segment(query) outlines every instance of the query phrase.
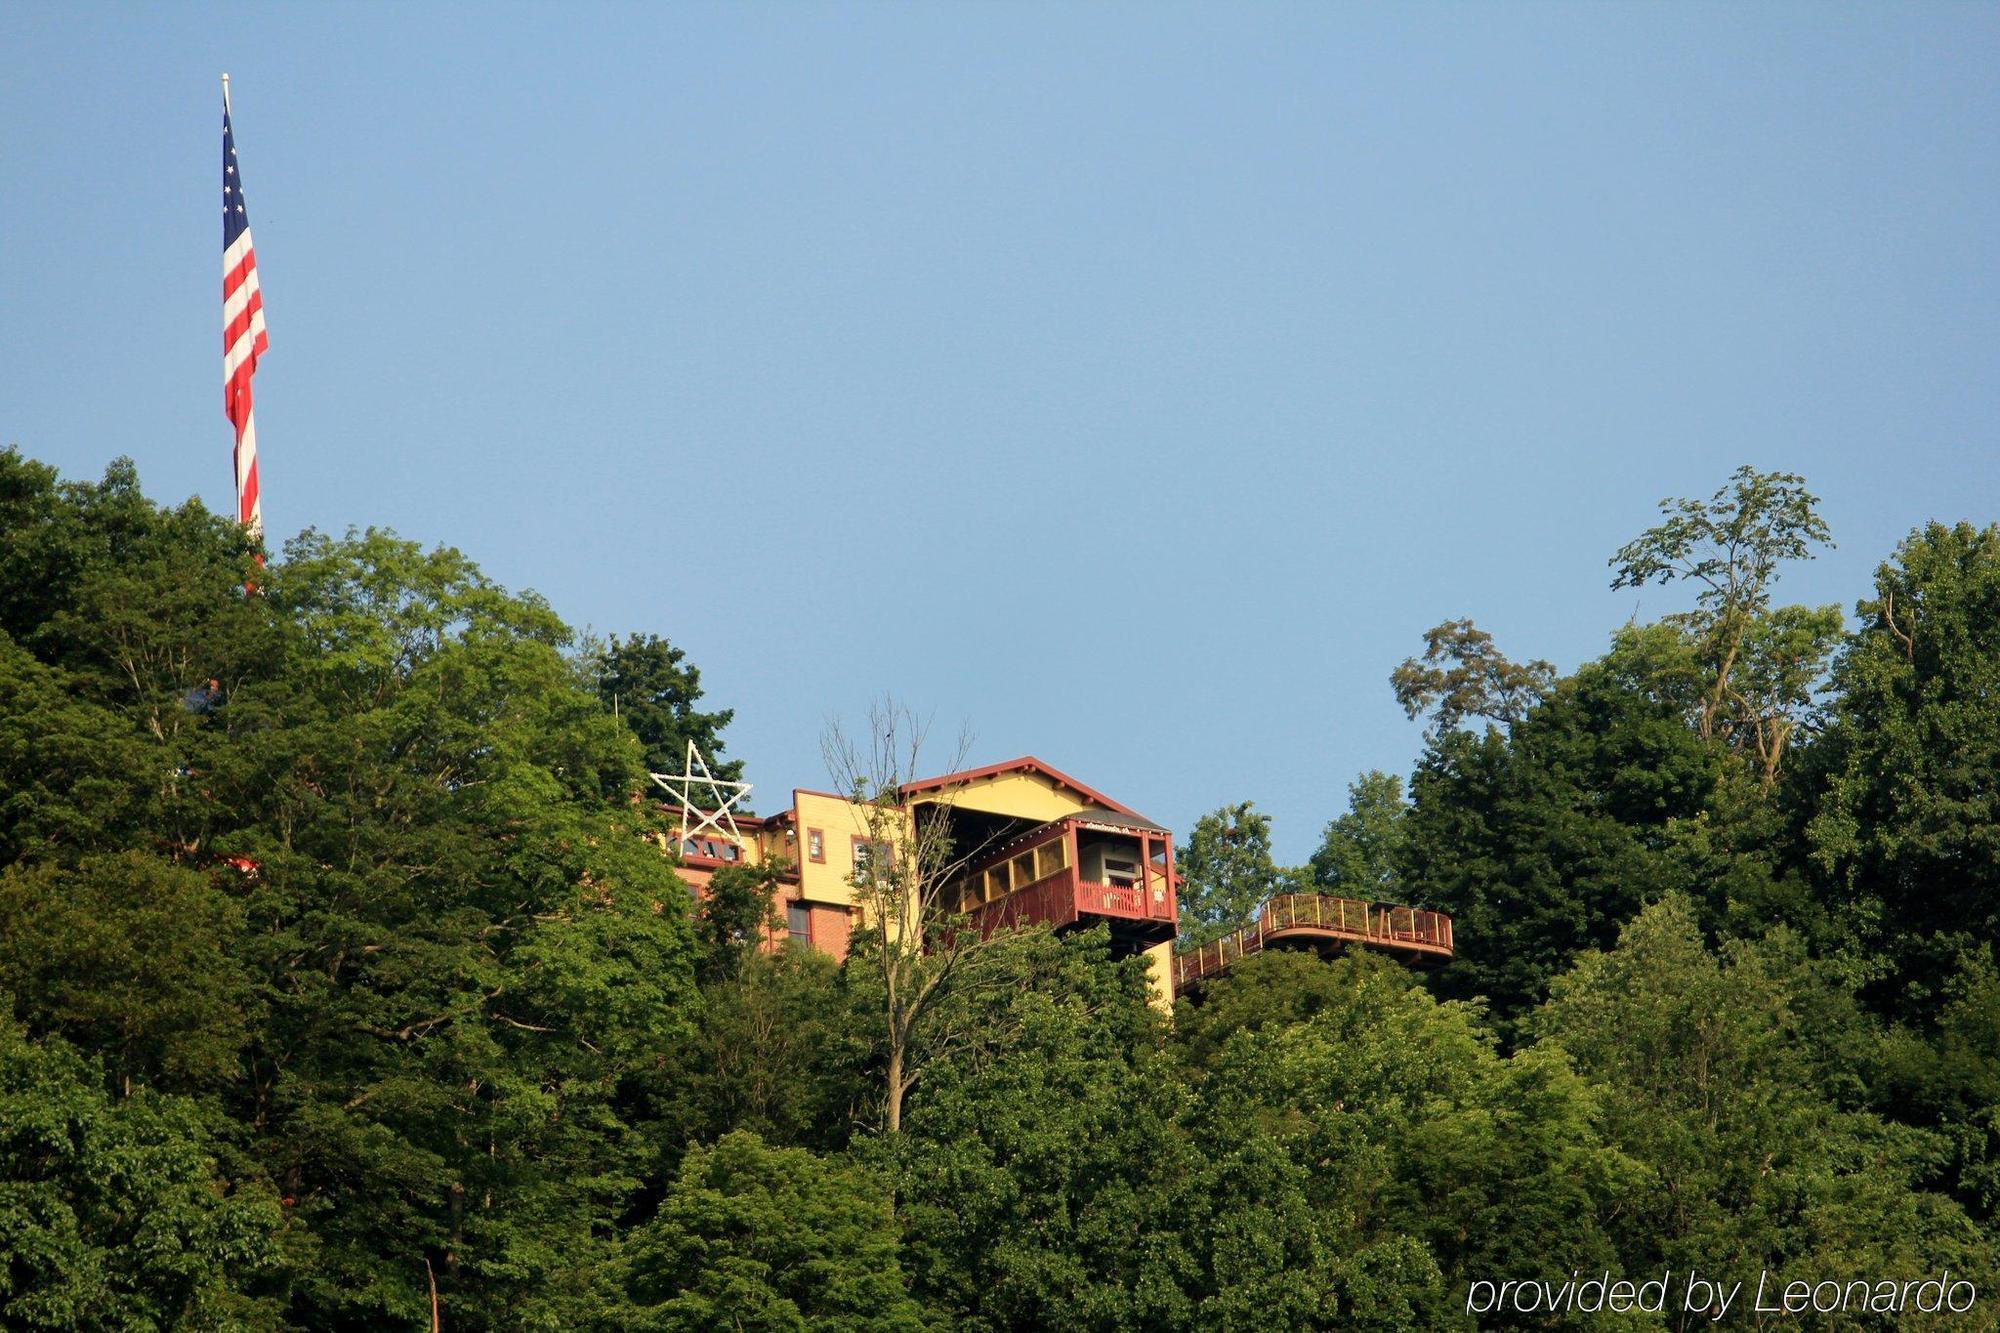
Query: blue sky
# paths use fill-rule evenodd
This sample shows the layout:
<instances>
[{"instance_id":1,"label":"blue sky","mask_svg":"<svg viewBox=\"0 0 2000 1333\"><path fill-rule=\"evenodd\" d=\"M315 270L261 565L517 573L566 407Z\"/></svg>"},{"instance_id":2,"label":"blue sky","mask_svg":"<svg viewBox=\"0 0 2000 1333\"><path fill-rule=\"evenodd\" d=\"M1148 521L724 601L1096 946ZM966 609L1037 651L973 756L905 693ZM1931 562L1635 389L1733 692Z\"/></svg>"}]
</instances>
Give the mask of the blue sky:
<instances>
[{"instance_id":1,"label":"blue sky","mask_svg":"<svg viewBox=\"0 0 2000 1333\"><path fill-rule=\"evenodd\" d=\"M1741 462L1806 474L1841 544L1780 591L1850 606L1896 541L1925 519L2000 519L2000 7L1465 5L14 6L1 10L0 440L82 477L130 454L154 496L229 505L229 434L219 391L219 72L227 70L273 345L256 379L266 519L273 534L371 524L463 549L508 586L539 589L577 626L662 633L689 650L764 796L824 783L818 733L886 690L976 733L975 763L1032 752L1183 831L1206 809L1247 798L1274 814L1280 856L1302 859L1361 769L1409 770L1421 744L1385 679L1437 621L1470 614L1511 653L1575 666L1627 617L1677 609L1676 593L1610 593L1605 561L1671 495L1709 493Z\"/></svg>"}]
</instances>

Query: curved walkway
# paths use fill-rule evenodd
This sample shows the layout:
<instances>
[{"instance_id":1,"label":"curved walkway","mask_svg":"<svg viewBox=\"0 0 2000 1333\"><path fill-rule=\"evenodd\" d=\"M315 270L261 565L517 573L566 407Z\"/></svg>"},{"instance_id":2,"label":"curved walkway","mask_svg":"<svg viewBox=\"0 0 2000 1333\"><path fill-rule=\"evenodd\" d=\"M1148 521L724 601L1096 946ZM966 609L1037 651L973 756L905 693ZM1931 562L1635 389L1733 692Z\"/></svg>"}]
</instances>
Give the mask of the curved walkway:
<instances>
[{"instance_id":1,"label":"curved walkway","mask_svg":"<svg viewBox=\"0 0 2000 1333\"><path fill-rule=\"evenodd\" d=\"M1439 912L1318 894L1284 894L1271 898L1251 925L1202 948L1174 956L1175 994L1216 974L1243 957L1277 945L1324 946L1353 943L1394 953L1415 964L1444 963L1454 955L1451 917Z\"/></svg>"}]
</instances>

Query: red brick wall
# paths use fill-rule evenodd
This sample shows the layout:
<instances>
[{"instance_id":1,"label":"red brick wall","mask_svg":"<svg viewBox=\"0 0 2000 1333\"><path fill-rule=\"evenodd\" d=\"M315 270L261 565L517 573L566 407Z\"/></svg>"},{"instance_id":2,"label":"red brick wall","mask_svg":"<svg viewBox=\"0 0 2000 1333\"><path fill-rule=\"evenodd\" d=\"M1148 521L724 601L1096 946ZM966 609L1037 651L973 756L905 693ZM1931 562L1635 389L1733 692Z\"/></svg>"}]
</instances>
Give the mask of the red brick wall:
<instances>
[{"instance_id":1,"label":"red brick wall","mask_svg":"<svg viewBox=\"0 0 2000 1333\"><path fill-rule=\"evenodd\" d=\"M821 903L807 903L811 946L831 956L837 962L844 961L850 948L851 926L849 910L840 906ZM784 946L789 939L788 914L791 906L801 900L794 898L780 898L774 905L778 923L766 938L765 951L773 952Z\"/></svg>"},{"instance_id":2,"label":"red brick wall","mask_svg":"<svg viewBox=\"0 0 2000 1333\"><path fill-rule=\"evenodd\" d=\"M849 950L851 929L849 909L835 905L813 904L811 908L811 934L814 947L830 955L836 962L844 961Z\"/></svg>"}]
</instances>

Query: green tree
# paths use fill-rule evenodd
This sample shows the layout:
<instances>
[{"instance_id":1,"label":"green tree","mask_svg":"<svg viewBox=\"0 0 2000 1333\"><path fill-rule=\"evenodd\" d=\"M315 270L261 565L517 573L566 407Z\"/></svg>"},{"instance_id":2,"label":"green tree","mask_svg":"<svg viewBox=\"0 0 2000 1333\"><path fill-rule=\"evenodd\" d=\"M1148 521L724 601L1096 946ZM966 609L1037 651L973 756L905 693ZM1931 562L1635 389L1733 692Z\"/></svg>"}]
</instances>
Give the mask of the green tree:
<instances>
[{"instance_id":1,"label":"green tree","mask_svg":"<svg viewBox=\"0 0 2000 1333\"><path fill-rule=\"evenodd\" d=\"M145 842L162 824L161 799L178 777L171 754L138 733L116 710L87 700L72 673L44 664L9 638L0 637L0 862L77 858L92 849L118 848Z\"/></svg>"},{"instance_id":2,"label":"green tree","mask_svg":"<svg viewBox=\"0 0 2000 1333\"><path fill-rule=\"evenodd\" d=\"M48 622L60 607L87 555L85 529L77 510L76 488L65 489L55 468L24 457L15 446L0 448L0 631L19 643Z\"/></svg>"},{"instance_id":3,"label":"green tree","mask_svg":"<svg viewBox=\"0 0 2000 1333\"><path fill-rule=\"evenodd\" d=\"M1285 873L1276 865L1271 852L1270 817L1254 810L1251 801L1216 810L1197 819L1187 842L1176 849L1176 867L1182 881L1179 890L1179 949L1196 949L1250 923L1261 904L1285 883Z\"/></svg>"},{"instance_id":4,"label":"green tree","mask_svg":"<svg viewBox=\"0 0 2000 1333\"><path fill-rule=\"evenodd\" d=\"M1733 943L1720 957L1704 944L1692 901L1674 894L1649 907L1624 930L1614 951L1585 955L1553 988L1552 999L1533 1021L1544 1042L1565 1051L1602 1089L1610 1141L1646 1169L1621 1209L1622 1248L1629 1262L1689 1270L1779 1270L1802 1279L1913 1278L1949 1267L1958 1272L1986 1271L1994 1257L1954 1202L1922 1188L1938 1146L1933 1137L1851 1107L1861 1083L1839 1068L1847 1047L1808 1035L1842 1012L1837 996L1783 932L1760 944Z\"/></svg>"},{"instance_id":5,"label":"green tree","mask_svg":"<svg viewBox=\"0 0 2000 1333\"><path fill-rule=\"evenodd\" d=\"M1159 1051L1160 1018L1148 1008L1143 960L1110 958L1109 934L1101 929L1059 940L1042 930L1023 932L989 960L1006 965L1008 984L956 991L948 1001L955 1027L969 1036L937 1057L899 1135L880 1149L896 1174L907 1261L916 1294L957 1329L1193 1327L1198 1293L1188 1290L1188 1259L1169 1185L1194 1166L1173 1128L1181 1099Z\"/></svg>"},{"instance_id":6,"label":"green tree","mask_svg":"<svg viewBox=\"0 0 2000 1333\"><path fill-rule=\"evenodd\" d=\"M1781 762L1800 737L1812 734L1820 724L1819 698L1830 657L1842 637L1843 619L1837 606L1811 607L1791 605L1771 609L1754 623L1744 638L1742 666L1730 692L1743 720L1741 727L1764 789L1768 791L1777 783Z\"/></svg>"},{"instance_id":7,"label":"green tree","mask_svg":"<svg viewBox=\"0 0 2000 1333\"><path fill-rule=\"evenodd\" d=\"M1377 770L1365 773L1349 786L1349 810L1328 823L1323 833L1321 845L1313 853L1307 868L1313 885L1322 892L1363 899L1394 900L1400 896L1399 860L1405 835L1404 820L1408 807L1399 777Z\"/></svg>"},{"instance_id":8,"label":"green tree","mask_svg":"<svg viewBox=\"0 0 2000 1333\"><path fill-rule=\"evenodd\" d=\"M1810 558L1815 547L1833 543L1801 476L1785 473L1759 473L1745 464L1709 500L1679 499L1660 502L1665 520L1625 545L1611 559L1614 589L1690 580L1699 586L1695 610L1664 620L1686 638L1702 676L1693 719L1702 737L1721 736L1754 761L1766 791L1775 783L1784 754L1801 727L1810 722L1816 690L1842 629L1839 608L1771 607L1772 586L1782 564Z\"/></svg>"},{"instance_id":9,"label":"green tree","mask_svg":"<svg viewBox=\"0 0 2000 1333\"><path fill-rule=\"evenodd\" d=\"M1814 888L1806 871L1802 826L1814 799L1811 779L1795 767L1786 786L1770 797L1756 771L1736 763L1715 763L1715 783L1695 807L1677 805L1669 818L1641 835L1656 854L1650 893L1673 887L1701 903L1705 929L1753 938L1782 923L1800 932L1819 949L1852 953L1853 934L1845 913ZM1682 717L1691 730L1704 684L1695 647L1674 624L1626 624L1614 633L1611 651L1588 669L1601 675L1601 687L1631 693L1655 718ZM1704 743L1720 754L1721 741ZM1678 747L1691 756L1695 747Z\"/></svg>"},{"instance_id":10,"label":"green tree","mask_svg":"<svg viewBox=\"0 0 2000 1333\"><path fill-rule=\"evenodd\" d=\"M636 741L576 680L562 652L569 632L543 603L499 590L460 555L369 532L338 539L307 533L267 573L263 597L284 622L287 651L280 670L233 693L227 729L201 728L200 786L184 785L174 814L192 838L256 865L244 888L245 951L266 1016L254 1038L239 1116L260 1127L258 1150L319 1241L318 1260L296 1291L292 1318L320 1326L414 1321L429 1315L426 1265L434 1272L448 1325L462 1329L570 1326L587 1311L611 1226L639 1193L650 1144L623 1116L632 1082L690 1030L695 999L690 899L629 802L644 780Z\"/></svg>"},{"instance_id":11,"label":"green tree","mask_svg":"<svg viewBox=\"0 0 2000 1333\"><path fill-rule=\"evenodd\" d=\"M1518 721L1552 688L1556 673L1552 665L1540 659L1517 665L1499 652L1490 634L1477 628L1469 618L1442 623L1425 632L1426 649L1422 657L1406 659L1390 676L1397 700L1413 720L1428 713L1432 719L1426 734L1432 738L1457 729L1475 716L1508 727Z\"/></svg>"},{"instance_id":12,"label":"green tree","mask_svg":"<svg viewBox=\"0 0 2000 1333\"><path fill-rule=\"evenodd\" d=\"M45 865L0 869L0 990L14 994L17 1014L37 1033L53 1032L102 1055L114 1080L129 1094L134 1081L188 1091L235 1081L251 1028L251 976L239 961L241 907L203 875L139 852L87 858L74 868Z\"/></svg>"},{"instance_id":13,"label":"green tree","mask_svg":"<svg viewBox=\"0 0 2000 1333\"><path fill-rule=\"evenodd\" d=\"M1186 1030L1200 1061L1193 1126L1205 1163L1263 1161L1260 1191L1278 1211L1259 1222L1276 1233L1231 1263L1242 1275L1216 1303L1236 1327L1465 1327L1464 1285L1494 1275L1567 1279L1575 1267L1620 1267L1609 1224L1633 1168L1601 1139L1595 1095L1560 1056L1531 1053L1500 1059L1470 1005L1437 1002L1396 964L1365 954L1325 962L1276 952L1247 959L1217 981ZM1187 1223L1195 1234L1232 1231L1234 1201L1210 1204ZM1283 1187L1275 1162L1297 1172Z\"/></svg>"},{"instance_id":14,"label":"green tree","mask_svg":"<svg viewBox=\"0 0 2000 1333\"><path fill-rule=\"evenodd\" d=\"M1445 994L1485 997L1504 1026L1545 997L1547 984L1583 949L1608 947L1642 904L1672 888L1687 888L1696 863L1683 853L1681 840L1714 804L1726 757L1691 731L1671 705L1637 687L1616 649L1604 661L1586 664L1508 733L1447 733L1429 747L1415 774L1403 859L1408 893L1453 915L1458 956L1439 978Z\"/></svg>"},{"instance_id":15,"label":"green tree","mask_svg":"<svg viewBox=\"0 0 2000 1333\"><path fill-rule=\"evenodd\" d=\"M50 664L76 671L96 699L136 705L145 724L157 734L181 722L172 706L187 688L211 676L231 680L272 648L267 607L243 594L243 584L253 571L253 546L240 526L193 501L169 510L146 499L130 459L115 459L100 483L60 482L53 469L25 460L12 448L0 452L0 630Z\"/></svg>"},{"instance_id":16,"label":"green tree","mask_svg":"<svg viewBox=\"0 0 2000 1333\"><path fill-rule=\"evenodd\" d=\"M695 910L696 940L700 953L696 974L704 981L735 977L765 944L771 932L782 922L775 908L777 893L787 867L781 862L772 861L759 864L735 863L716 869Z\"/></svg>"},{"instance_id":17,"label":"green tree","mask_svg":"<svg viewBox=\"0 0 2000 1333\"><path fill-rule=\"evenodd\" d=\"M286 1322L325 1328L428 1319L430 1269L448 1325L460 1329L576 1326L602 1297L617 1223L648 1193L644 1173L659 1155L641 1082L693 1027L695 946L686 891L644 833L642 752L564 657L573 636L543 602L501 590L455 551L424 551L387 533L303 534L243 593L250 552L241 530L199 509L152 506L122 463L99 485L69 484L11 454L0 456L0 856L0 965L14 1008L36 1028L84 1042L132 1103L159 1104L144 1085L196 1088L284 1192L301 1256L282 1310ZM219 699L188 707L187 688L219 677Z\"/></svg>"},{"instance_id":18,"label":"green tree","mask_svg":"<svg viewBox=\"0 0 2000 1333\"><path fill-rule=\"evenodd\" d=\"M686 661L686 653L655 634L634 634L621 640L614 635L587 653L585 665L598 695L639 739L644 749L644 764L650 771L679 773L685 763L687 744L692 740L720 780L735 781L741 779L742 761L719 759L724 746L720 733L734 716L733 710L702 712L696 706L702 695L699 669Z\"/></svg>"},{"instance_id":19,"label":"green tree","mask_svg":"<svg viewBox=\"0 0 2000 1333\"><path fill-rule=\"evenodd\" d=\"M737 1129L750 1130L771 1143L829 1152L846 1148L857 1126L873 1123L879 1114L878 1070L870 1064L877 1047L870 1034L871 1014L840 966L822 952L788 944L774 953L747 952L733 970L712 975L704 984L695 1031L668 1046L658 1067L638 1076L644 1098L643 1117L669 1175L686 1148Z\"/></svg>"},{"instance_id":20,"label":"green tree","mask_svg":"<svg viewBox=\"0 0 2000 1333\"><path fill-rule=\"evenodd\" d=\"M632 1307L609 1327L670 1333L705 1333L720 1328L783 1330L918 1330L926 1327L922 1310L906 1291L899 1262L897 1225L883 1184L865 1167L764 1144L755 1134L739 1131L689 1153L656 1217L636 1228L629 1242L624 1278Z\"/></svg>"},{"instance_id":21,"label":"green tree","mask_svg":"<svg viewBox=\"0 0 2000 1333\"><path fill-rule=\"evenodd\" d=\"M72 858L85 850L166 843L177 855L197 851L161 807L183 785L198 785L200 740L222 720L184 707L187 691L215 679L225 702L240 682L271 670L278 647L276 621L266 600L243 595L253 550L241 528L191 502L170 510L145 499L129 460L116 460L97 484L59 482L53 471L0 451L0 856Z\"/></svg>"},{"instance_id":22,"label":"green tree","mask_svg":"<svg viewBox=\"0 0 2000 1333\"><path fill-rule=\"evenodd\" d=\"M0 597L0 616L8 605L25 615L1 628L47 663L67 670L78 695L128 710L153 738L168 741L197 719L179 704L189 689L215 678L226 692L245 675L267 667L276 644L268 606L242 591L254 571L252 546L241 527L191 501L171 510L146 500L130 460L118 459L99 484L53 484L52 476L30 467L3 466L0 506L19 525L0 558L0 574L16 585ZM23 587L28 580L53 577L62 581L53 588Z\"/></svg>"},{"instance_id":23,"label":"green tree","mask_svg":"<svg viewBox=\"0 0 2000 1333\"><path fill-rule=\"evenodd\" d=\"M253 1176L225 1176L206 1117L191 1100L142 1090L114 1102L101 1089L102 1075L61 1041L30 1042L17 1025L0 1013L0 1322L10 1329L139 1332L162 1329L282 1328L273 1291L282 1279L281 1209L268 1184Z\"/></svg>"},{"instance_id":24,"label":"green tree","mask_svg":"<svg viewBox=\"0 0 2000 1333\"><path fill-rule=\"evenodd\" d=\"M1228 969L1200 992L1198 1005L1184 995L1177 1006L1174 1024L1174 1050L1197 1069L1211 1068L1223 1047L1237 1034L1273 1031L1309 1020L1350 1000L1354 982L1350 972L1330 967L1313 952L1279 949L1248 958Z\"/></svg>"},{"instance_id":25,"label":"green tree","mask_svg":"<svg viewBox=\"0 0 2000 1333\"><path fill-rule=\"evenodd\" d=\"M1859 604L1862 626L1850 640L1835 671L1837 698L1829 731L1815 747L1814 765L1824 790L1808 831L1815 863L1835 893L1874 923L1872 949L1883 961L1880 994L1896 1011L1913 1016L1934 1015L1950 979L1968 958L1979 958L2000 932L2000 800L1991 776L2000 769L2000 527L1930 525L1912 534L1877 571L1875 597Z\"/></svg>"},{"instance_id":26,"label":"green tree","mask_svg":"<svg viewBox=\"0 0 2000 1333\"><path fill-rule=\"evenodd\" d=\"M892 1326L1232 1329L1462 1327L1472 1277L1780 1268L1790 1277L1992 1272L2000 1201L2000 865L1991 777L2000 762L2000 528L1925 527L1883 565L1820 708L1832 610L1771 605L1773 573L1825 538L1798 479L1743 472L1710 502L1682 502L1616 561L1624 585L1696 579L1696 611L1618 630L1606 655L1559 681L1546 663L1510 664L1469 621L1440 626L1397 678L1399 699L1434 721L1406 805L1393 776L1364 774L1306 870L1274 864L1268 819L1245 802L1199 820L1180 856L1188 939L1213 938L1290 884L1439 905L1456 916L1460 958L1432 984L1379 957L1272 952L1238 962L1165 1022L1106 930L975 937L942 892L961 857L946 819L907 820L900 790L923 730L901 709L846 754L883 848L854 886L870 913L848 962L763 944L782 867L725 869L698 906L655 845L646 747L717 746L692 666L653 636L585 649L546 603L496 587L466 558L375 531L303 535L255 579L243 532L197 505L155 506L126 462L82 484L0 451L0 1325L25 1328L426 1327L435 1293L448 1330Z\"/></svg>"},{"instance_id":27,"label":"green tree","mask_svg":"<svg viewBox=\"0 0 2000 1333\"><path fill-rule=\"evenodd\" d=\"M1874 1084L1876 1107L1937 1133L1950 1147L1946 1173L1957 1197L1993 1236L2000 1209L2000 970L1989 959L1973 959L1947 983L1935 1021L1923 1028L1899 1025L1887 1037L1880 1076Z\"/></svg>"}]
</instances>

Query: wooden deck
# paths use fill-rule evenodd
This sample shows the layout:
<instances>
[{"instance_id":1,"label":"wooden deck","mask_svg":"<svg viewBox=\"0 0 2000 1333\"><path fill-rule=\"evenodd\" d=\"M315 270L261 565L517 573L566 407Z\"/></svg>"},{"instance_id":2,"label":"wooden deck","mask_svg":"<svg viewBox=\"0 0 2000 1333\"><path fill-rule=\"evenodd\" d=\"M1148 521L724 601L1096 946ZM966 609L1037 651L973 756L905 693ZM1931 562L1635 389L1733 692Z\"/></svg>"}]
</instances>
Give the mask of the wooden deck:
<instances>
[{"instance_id":1,"label":"wooden deck","mask_svg":"<svg viewBox=\"0 0 2000 1333\"><path fill-rule=\"evenodd\" d=\"M1416 964L1442 964L1453 956L1452 922L1444 913L1319 894L1285 894L1270 899L1253 924L1200 949L1176 955L1174 965L1176 995L1222 971L1241 958L1274 947L1335 948L1353 944L1389 952Z\"/></svg>"}]
</instances>

